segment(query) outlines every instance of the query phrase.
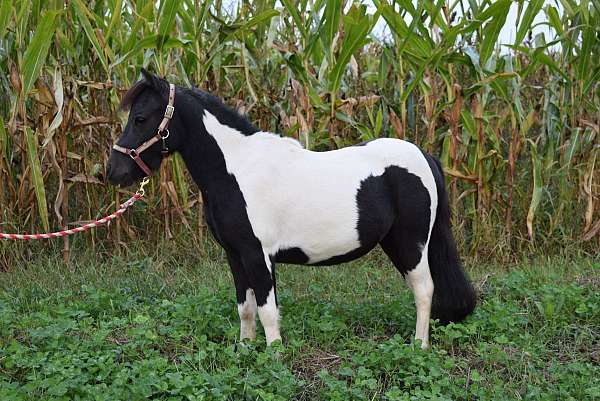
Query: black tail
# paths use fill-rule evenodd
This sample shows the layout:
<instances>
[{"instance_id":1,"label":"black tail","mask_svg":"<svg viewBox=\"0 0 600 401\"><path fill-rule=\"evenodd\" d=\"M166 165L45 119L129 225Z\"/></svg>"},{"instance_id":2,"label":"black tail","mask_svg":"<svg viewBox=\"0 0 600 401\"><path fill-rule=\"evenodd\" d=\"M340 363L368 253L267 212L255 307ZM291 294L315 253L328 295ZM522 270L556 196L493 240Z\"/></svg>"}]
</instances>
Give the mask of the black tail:
<instances>
[{"instance_id":1,"label":"black tail","mask_svg":"<svg viewBox=\"0 0 600 401\"><path fill-rule=\"evenodd\" d=\"M432 318L437 319L443 324L461 321L474 310L476 303L476 295L474 289L462 267L451 229L449 204L447 195L442 167L440 163L436 158L425 154L435 178L438 196L438 203L436 216L431 235L428 252L428 258L430 270L434 284L434 289L432 309Z\"/></svg>"}]
</instances>

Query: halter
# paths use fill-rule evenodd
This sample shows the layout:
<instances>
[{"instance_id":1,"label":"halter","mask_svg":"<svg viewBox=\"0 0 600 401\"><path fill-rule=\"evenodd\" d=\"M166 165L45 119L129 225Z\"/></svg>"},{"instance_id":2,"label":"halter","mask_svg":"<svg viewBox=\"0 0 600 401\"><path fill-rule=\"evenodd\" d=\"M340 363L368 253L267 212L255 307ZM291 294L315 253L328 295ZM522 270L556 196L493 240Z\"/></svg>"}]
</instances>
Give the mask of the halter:
<instances>
[{"instance_id":1,"label":"halter","mask_svg":"<svg viewBox=\"0 0 600 401\"><path fill-rule=\"evenodd\" d=\"M134 149L133 148L129 149L118 145L117 144L113 145L113 149L117 151L130 156L144 172L148 176L152 175L150 168L146 165L140 157L140 154L149 148L157 142L162 140L162 154L164 155L168 154L169 150L166 144L166 140L170 134L168 126L175 110L174 106L175 92L175 84L169 84L169 97L164 116L157 130L157 134L147 141L143 143L138 147Z\"/></svg>"}]
</instances>

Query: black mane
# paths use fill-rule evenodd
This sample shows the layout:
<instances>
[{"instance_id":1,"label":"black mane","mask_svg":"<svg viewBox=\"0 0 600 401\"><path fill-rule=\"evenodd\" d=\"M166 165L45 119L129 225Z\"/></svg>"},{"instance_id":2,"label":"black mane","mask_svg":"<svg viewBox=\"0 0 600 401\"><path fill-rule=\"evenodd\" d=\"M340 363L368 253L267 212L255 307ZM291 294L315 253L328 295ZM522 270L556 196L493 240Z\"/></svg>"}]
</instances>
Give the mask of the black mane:
<instances>
[{"instance_id":1,"label":"black mane","mask_svg":"<svg viewBox=\"0 0 600 401\"><path fill-rule=\"evenodd\" d=\"M133 84L130 89L126 92L121 101L119 108L122 110L128 110L131 106L135 100L141 93L145 89L149 87L149 83L146 80L142 79Z\"/></svg>"},{"instance_id":2,"label":"black mane","mask_svg":"<svg viewBox=\"0 0 600 401\"><path fill-rule=\"evenodd\" d=\"M221 122L239 131L245 135L252 135L260 130L251 123L247 116L241 114L233 108L227 105L218 97L197 88L189 89L184 88L183 93L189 95L198 101L204 109L208 110L212 114ZM120 106L120 110L128 110L137 98L146 88L150 88L151 84L146 80L142 79L133 84L130 89L126 92L121 101Z\"/></svg>"},{"instance_id":3,"label":"black mane","mask_svg":"<svg viewBox=\"0 0 600 401\"><path fill-rule=\"evenodd\" d=\"M189 94L200 102L203 108L207 110L217 118L222 123L241 132L243 135L252 135L260 130L251 123L247 116L241 114L233 108L227 105L218 97L197 88L188 90Z\"/></svg>"}]
</instances>

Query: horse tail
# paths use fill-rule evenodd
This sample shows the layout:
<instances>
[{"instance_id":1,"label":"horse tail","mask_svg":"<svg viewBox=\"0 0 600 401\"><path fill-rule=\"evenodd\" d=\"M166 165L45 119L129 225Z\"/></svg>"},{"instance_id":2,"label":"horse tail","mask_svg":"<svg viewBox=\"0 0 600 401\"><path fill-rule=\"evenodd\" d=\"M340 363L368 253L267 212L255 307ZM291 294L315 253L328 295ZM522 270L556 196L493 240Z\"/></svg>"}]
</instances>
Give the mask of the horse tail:
<instances>
[{"instance_id":1,"label":"horse tail","mask_svg":"<svg viewBox=\"0 0 600 401\"><path fill-rule=\"evenodd\" d=\"M439 160L432 156L426 155L435 179L438 197L437 213L432 230L428 250L428 258L430 271L434 285L432 309L432 318L437 319L443 324L460 321L473 312L476 304L476 294L472 285L462 267L451 229L448 195L446 191L443 170Z\"/></svg>"}]
</instances>

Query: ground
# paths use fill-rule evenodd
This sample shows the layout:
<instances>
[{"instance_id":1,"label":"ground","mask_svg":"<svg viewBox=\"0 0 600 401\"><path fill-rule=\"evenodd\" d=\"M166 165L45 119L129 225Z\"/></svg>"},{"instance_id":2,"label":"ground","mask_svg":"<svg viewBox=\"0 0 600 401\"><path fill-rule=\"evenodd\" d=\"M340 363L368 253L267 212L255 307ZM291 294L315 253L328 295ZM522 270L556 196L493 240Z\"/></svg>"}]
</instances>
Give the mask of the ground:
<instances>
[{"instance_id":1,"label":"ground","mask_svg":"<svg viewBox=\"0 0 600 401\"><path fill-rule=\"evenodd\" d=\"M587 257L538 259L508 266L466 264L481 296L477 311L463 323L432 328L432 348L424 351L413 343L415 313L411 295L399 275L380 252L339 268L280 266L278 270L278 290L283 316L283 343L267 349L260 325L256 342L237 343L239 325L232 281L219 251L214 250L204 257L159 251L147 257L133 251L125 256L78 255L69 269L56 257L39 256L31 263L0 273L0 400L258 400L600 400L600 261Z\"/></svg>"}]
</instances>

